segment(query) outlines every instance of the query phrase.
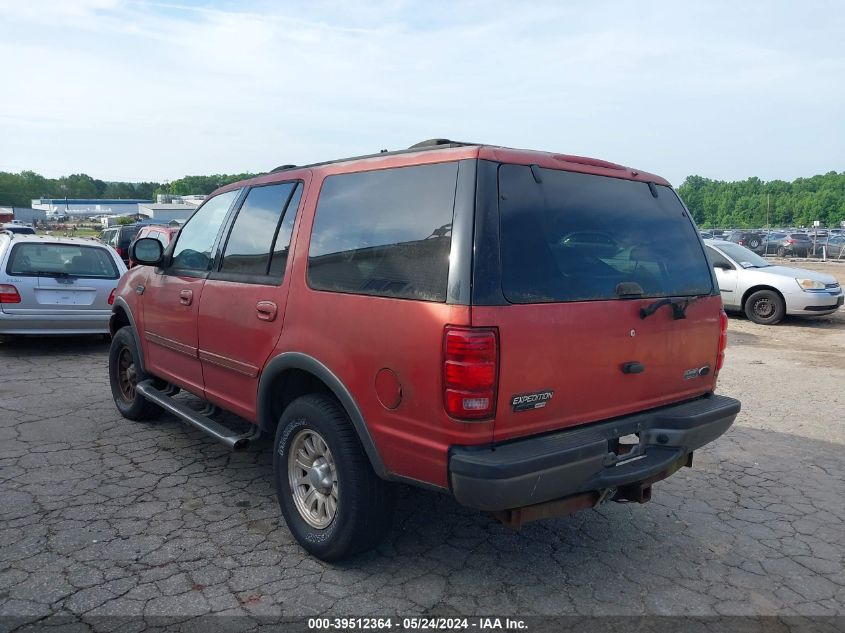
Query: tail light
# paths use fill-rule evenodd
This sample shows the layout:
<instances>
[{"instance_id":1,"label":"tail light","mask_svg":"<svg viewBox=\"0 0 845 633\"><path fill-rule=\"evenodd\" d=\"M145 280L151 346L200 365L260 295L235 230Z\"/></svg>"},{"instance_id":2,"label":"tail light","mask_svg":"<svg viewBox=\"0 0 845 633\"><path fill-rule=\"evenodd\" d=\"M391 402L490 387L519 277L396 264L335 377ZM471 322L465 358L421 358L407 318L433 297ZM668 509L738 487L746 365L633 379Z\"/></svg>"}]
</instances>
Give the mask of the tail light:
<instances>
[{"instance_id":1,"label":"tail light","mask_svg":"<svg viewBox=\"0 0 845 633\"><path fill-rule=\"evenodd\" d=\"M108 298L108 302L109 306L114 304L116 289L117 288L113 289L112 290Z\"/></svg>"},{"instance_id":2,"label":"tail light","mask_svg":"<svg viewBox=\"0 0 845 633\"><path fill-rule=\"evenodd\" d=\"M118 255L122 258L126 258L127 254L127 250L121 247L114 247Z\"/></svg>"},{"instance_id":3,"label":"tail light","mask_svg":"<svg viewBox=\"0 0 845 633\"><path fill-rule=\"evenodd\" d=\"M797 240L789 239L787 241L788 244L795 244Z\"/></svg>"},{"instance_id":4,"label":"tail light","mask_svg":"<svg viewBox=\"0 0 845 633\"><path fill-rule=\"evenodd\" d=\"M726 313L723 309L720 313L720 332L718 352L716 367L717 374L723 366L724 362L725 352L727 344L728 318Z\"/></svg>"},{"instance_id":5,"label":"tail light","mask_svg":"<svg viewBox=\"0 0 845 633\"><path fill-rule=\"evenodd\" d=\"M740 245L744 245L744 240L740 239L737 243Z\"/></svg>"},{"instance_id":6,"label":"tail light","mask_svg":"<svg viewBox=\"0 0 845 633\"><path fill-rule=\"evenodd\" d=\"M447 412L453 418L464 420L478 420L492 418L494 414L497 393L498 351L497 333L495 329L452 327L448 325L444 332L444 360L443 367L444 405Z\"/></svg>"},{"instance_id":7,"label":"tail light","mask_svg":"<svg viewBox=\"0 0 845 633\"><path fill-rule=\"evenodd\" d=\"M17 289L14 285L0 284L0 303L5 304L16 304L21 302L21 298Z\"/></svg>"}]
</instances>

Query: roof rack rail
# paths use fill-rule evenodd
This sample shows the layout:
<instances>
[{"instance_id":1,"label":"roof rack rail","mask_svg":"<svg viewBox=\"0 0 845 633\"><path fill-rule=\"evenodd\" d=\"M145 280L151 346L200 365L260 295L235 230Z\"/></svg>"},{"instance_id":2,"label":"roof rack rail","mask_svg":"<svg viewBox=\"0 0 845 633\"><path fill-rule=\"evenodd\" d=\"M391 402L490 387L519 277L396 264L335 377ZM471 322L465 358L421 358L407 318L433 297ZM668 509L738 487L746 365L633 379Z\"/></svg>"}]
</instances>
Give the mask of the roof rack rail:
<instances>
[{"instance_id":1,"label":"roof rack rail","mask_svg":"<svg viewBox=\"0 0 845 633\"><path fill-rule=\"evenodd\" d=\"M407 149L417 149L440 146L454 146L467 145L467 143L458 142L443 138L434 138L432 139L427 139L412 145Z\"/></svg>"},{"instance_id":2,"label":"roof rack rail","mask_svg":"<svg viewBox=\"0 0 845 633\"><path fill-rule=\"evenodd\" d=\"M372 158L381 158L387 156L400 155L412 152L431 150L441 148L451 148L471 146L480 146L480 143L463 142L442 138L423 140L405 149L391 151L383 149L375 153L323 161L314 163L301 165L287 164L279 166L267 173L271 174L292 169L304 169L357 160Z\"/></svg>"}]
</instances>

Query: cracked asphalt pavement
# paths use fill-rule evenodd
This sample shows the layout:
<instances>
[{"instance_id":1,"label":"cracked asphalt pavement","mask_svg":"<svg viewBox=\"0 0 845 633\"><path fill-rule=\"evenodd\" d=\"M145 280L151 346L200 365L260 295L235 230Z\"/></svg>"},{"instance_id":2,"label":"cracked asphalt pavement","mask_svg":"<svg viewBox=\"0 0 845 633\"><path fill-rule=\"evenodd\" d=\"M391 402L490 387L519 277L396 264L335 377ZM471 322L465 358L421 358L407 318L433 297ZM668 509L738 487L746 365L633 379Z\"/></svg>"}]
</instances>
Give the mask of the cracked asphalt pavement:
<instances>
[{"instance_id":1,"label":"cracked asphalt pavement","mask_svg":"<svg viewBox=\"0 0 845 633\"><path fill-rule=\"evenodd\" d=\"M745 407L736 425L719 441L696 454L694 466L655 486L650 504L610 504L571 516L532 524L515 533L487 515L463 508L445 495L403 487L392 532L377 550L334 566L310 558L295 544L280 515L272 485L270 440L264 439L244 453L233 453L168 415L151 424L123 420L113 406L106 376L107 344L97 339L19 339L0 344L0 616L18 616L18 623L63 613L79 616L177 616L183 620L206 614L264 616L442 614L718 615L845 616L845 314L813 322L792 320L775 329L732 318L728 364L720 380L720 392L742 398Z\"/></svg>"}]
</instances>

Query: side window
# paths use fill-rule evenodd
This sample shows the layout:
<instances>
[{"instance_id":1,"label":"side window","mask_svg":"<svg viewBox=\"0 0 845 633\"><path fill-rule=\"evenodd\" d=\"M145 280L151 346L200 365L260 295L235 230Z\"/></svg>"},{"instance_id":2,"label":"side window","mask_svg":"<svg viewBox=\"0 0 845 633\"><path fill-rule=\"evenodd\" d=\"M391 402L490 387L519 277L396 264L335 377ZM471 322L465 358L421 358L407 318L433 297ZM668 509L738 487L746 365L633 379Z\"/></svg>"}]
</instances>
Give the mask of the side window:
<instances>
[{"instance_id":1,"label":"side window","mask_svg":"<svg viewBox=\"0 0 845 633\"><path fill-rule=\"evenodd\" d=\"M240 188L232 191L226 192L209 199L198 209L182 229L173 253L172 268L179 270L196 271L204 272L210 269L213 261L213 255L212 251L218 232L231 206L240 193Z\"/></svg>"},{"instance_id":2,"label":"side window","mask_svg":"<svg viewBox=\"0 0 845 633\"><path fill-rule=\"evenodd\" d=\"M236 273L248 275L267 275L270 264L273 242L278 230L279 224L296 183L282 183L280 184L254 187L249 192L232 226L224 252L220 271L224 273Z\"/></svg>"},{"instance_id":3,"label":"side window","mask_svg":"<svg viewBox=\"0 0 845 633\"><path fill-rule=\"evenodd\" d=\"M293 227L302 193L303 186L299 183L296 189L293 193L288 204L281 224L275 242L270 265L269 274L277 279L283 277L288 257Z\"/></svg>"},{"instance_id":4,"label":"side window","mask_svg":"<svg viewBox=\"0 0 845 633\"><path fill-rule=\"evenodd\" d=\"M732 269L735 267L730 263L730 261L713 248L706 246L706 252L711 264L714 268L717 264L722 265L726 265Z\"/></svg>"},{"instance_id":5,"label":"side window","mask_svg":"<svg viewBox=\"0 0 845 633\"><path fill-rule=\"evenodd\" d=\"M320 290L445 302L458 164L453 162L329 176L324 182L316 211L310 244L308 267L308 282L311 287Z\"/></svg>"}]
</instances>

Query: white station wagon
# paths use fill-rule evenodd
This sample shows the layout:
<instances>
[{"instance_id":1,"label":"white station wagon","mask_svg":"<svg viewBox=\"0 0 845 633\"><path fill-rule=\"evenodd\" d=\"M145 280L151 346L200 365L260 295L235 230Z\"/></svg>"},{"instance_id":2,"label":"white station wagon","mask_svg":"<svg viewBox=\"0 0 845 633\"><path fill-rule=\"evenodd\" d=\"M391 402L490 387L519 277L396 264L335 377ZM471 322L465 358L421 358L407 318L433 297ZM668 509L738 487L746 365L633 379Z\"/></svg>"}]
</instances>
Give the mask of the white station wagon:
<instances>
[{"instance_id":1,"label":"white station wagon","mask_svg":"<svg viewBox=\"0 0 845 633\"><path fill-rule=\"evenodd\" d=\"M0 232L0 335L28 334L109 334L108 326L114 294L119 279L126 270L125 265L115 251L109 247L88 239L15 234L11 232Z\"/></svg>"}]
</instances>

